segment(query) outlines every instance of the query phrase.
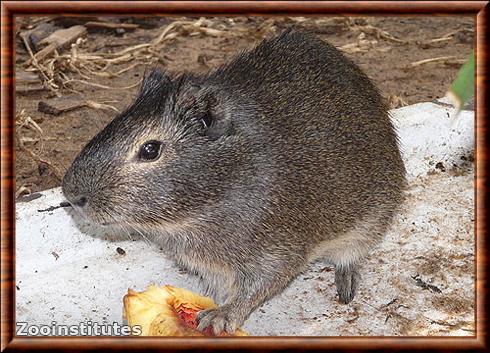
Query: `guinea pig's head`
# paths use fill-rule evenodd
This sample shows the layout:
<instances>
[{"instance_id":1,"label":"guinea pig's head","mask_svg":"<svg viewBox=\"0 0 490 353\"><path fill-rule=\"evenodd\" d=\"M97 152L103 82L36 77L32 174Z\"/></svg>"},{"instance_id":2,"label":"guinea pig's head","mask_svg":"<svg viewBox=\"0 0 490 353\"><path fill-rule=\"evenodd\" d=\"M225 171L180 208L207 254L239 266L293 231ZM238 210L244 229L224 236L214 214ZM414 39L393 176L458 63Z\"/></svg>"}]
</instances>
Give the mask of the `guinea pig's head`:
<instances>
[{"instance_id":1,"label":"guinea pig's head","mask_svg":"<svg viewBox=\"0 0 490 353\"><path fill-rule=\"evenodd\" d=\"M239 173L236 169L244 155L236 153L236 143L240 138L233 117L241 114L240 109L228 95L200 78L184 75L172 78L157 68L145 76L138 96L128 109L113 120L89 142L75 159L63 178L62 189L65 197L84 217L93 223L105 225L121 225L146 229L184 220L190 217L199 216L200 211L222 197Z\"/></svg>"}]
</instances>

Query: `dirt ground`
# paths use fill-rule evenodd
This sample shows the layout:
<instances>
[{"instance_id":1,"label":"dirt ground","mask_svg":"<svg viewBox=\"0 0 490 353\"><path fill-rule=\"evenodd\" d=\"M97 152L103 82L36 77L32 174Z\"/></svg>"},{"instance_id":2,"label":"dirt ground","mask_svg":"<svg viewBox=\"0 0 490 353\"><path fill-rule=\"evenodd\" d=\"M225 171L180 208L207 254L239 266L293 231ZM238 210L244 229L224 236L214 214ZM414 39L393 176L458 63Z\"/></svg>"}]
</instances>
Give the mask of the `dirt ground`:
<instances>
[{"instance_id":1,"label":"dirt ground","mask_svg":"<svg viewBox=\"0 0 490 353\"><path fill-rule=\"evenodd\" d=\"M158 63L171 72L191 71L204 72L226 62L239 50L250 48L261 40L292 26L305 28L340 48L373 79L393 108L418 102L431 101L444 95L462 63L474 46L474 17L418 17L360 17L350 18L330 17L316 18L284 17L184 18L154 17L150 18L118 17L89 18L63 17L48 18L44 17L17 18L16 63L16 77L35 74L28 85L16 84L16 180L17 196L59 186L62 175L81 148L120 111L129 105L148 66ZM40 41L54 31L75 25L85 25L88 32L66 48L60 48L53 54L34 64L25 64L30 58L29 50L35 53L42 49ZM57 96L85 103L85 107L78 108L57 115L41 112L43 105L50 104ZM101 28L100 22L117 24L114 29ZM438 59L430 62L420 62L427 59Z\"/></svg>"}]
</instances>

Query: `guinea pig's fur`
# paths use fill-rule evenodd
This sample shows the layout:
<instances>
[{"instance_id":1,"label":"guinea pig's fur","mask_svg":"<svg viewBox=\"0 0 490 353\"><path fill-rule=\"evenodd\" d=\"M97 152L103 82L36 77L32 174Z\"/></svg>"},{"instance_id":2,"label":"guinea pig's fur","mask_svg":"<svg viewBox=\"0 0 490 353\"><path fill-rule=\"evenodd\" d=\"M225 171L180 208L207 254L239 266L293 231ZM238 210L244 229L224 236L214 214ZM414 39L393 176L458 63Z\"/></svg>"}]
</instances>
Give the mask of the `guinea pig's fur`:
<instances>
[{"instance_id":1,"label":"guinea pig's fur","mask_svg":"<svg viewBox=\"0 0 490 353\"><path fill-rule=\"evenodd\" d=\"M233 332L256 308L280 292L314 260L321 258L335 265L335 280L340 302L347 303L353 299L359 280L358 266L369 251L380 242L404 198L405 172L396 137L385 103L377 89L364 73L334 47L310 34L289 30L276 37L264 41L254 49L240 54L229 63L205 75L183 74L174 76L155 68L146 75L138 96L131 106L94 137L76 158L64 177L63 192L68 201L94 224L124 226L144 234L159 244L180 265L197 274L202 280L204 291L223 304L216 309L202 311L198 316L200 330L212 325L215 332ZM155 151L159 151L156 159L144 160ZM142 148L153 150L151 154L141 152Z\"/></svg>"}]
</instances>

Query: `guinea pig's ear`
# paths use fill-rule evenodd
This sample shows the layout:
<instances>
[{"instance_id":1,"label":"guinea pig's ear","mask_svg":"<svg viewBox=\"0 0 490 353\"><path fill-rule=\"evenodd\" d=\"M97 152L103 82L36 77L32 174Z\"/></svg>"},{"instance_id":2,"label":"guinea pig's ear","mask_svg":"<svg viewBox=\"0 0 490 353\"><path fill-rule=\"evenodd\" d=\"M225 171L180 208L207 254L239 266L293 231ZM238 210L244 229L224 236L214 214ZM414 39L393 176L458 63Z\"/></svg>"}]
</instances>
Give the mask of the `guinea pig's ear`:
<instances>
[{"instance_id":1,"label":"guinea pig's ear","mask_svg":"<svg viewBox=\"0 0 490 353\"><path fill-rule=\"evenodd\" d=\"M170 82L171 84L171 79L165 72L158 68L154 68L145 72L144 77L141 85L139 95L144 97L158 95L163 95L169 88Z\"/></svg>"},{"instance_id":2,"label":"guinea pig's ear","mask_svg":"<svg viewBox=\"0 0 490 353\"><path fill-rule=\"evenodd\" d=\"M187 106L187 113L193 125L197 126L198 133L214 141L224 136L234 135L234 131L228 101L224 94L214 87L209 87L191 84L186 91L184 100Z\"/></svg>"},{"instance_id":3,"label":"guinea pig's ear","mask_svg":"<svg viewBox=\"0 0 490 353\"><path fill-rule=\"evenodd\" d=\"M220 92L211 90L210 92L207 92L204 98L207 104L204 112L199 119L199 123L203 133L212 140L215 140L223 136L229 136L234 134L233 124L231 118L231 114L227 100L222 96Z\"/></svg>"},{"instance_id":4,"label":"guinea pig's ear","mask_svg":"<svg viewBox=\"0 0 490 353\"><path fill-rule=\"evenodd\" d=\"M163 71L157 68L156 68L145 71L140 89L136 97L132 103L123 114L132 115L139 115L152 114L156 112L164 110L165 98L168 95L171 88L171 78Z\"/></svg>"}]
</instances>

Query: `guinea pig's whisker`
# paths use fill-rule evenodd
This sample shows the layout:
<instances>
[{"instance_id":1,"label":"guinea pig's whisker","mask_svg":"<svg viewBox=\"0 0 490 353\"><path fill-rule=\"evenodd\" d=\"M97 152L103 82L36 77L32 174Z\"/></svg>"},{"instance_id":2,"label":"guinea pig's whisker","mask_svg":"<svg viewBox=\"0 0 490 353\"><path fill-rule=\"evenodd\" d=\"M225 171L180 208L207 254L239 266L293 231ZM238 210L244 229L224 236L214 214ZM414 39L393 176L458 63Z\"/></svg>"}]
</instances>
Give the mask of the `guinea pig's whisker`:
<instances>
[{"instance_id":1,"label":"guinea pig's whisker","mask_svg":"<svg viewBox=\"0 0 490 353\"><path fill-rule=\"evenodd\" d=\"M129 228L125 223L120 223L122 224L118 224L118 225L124 232L128 239L128 240L132 241L133 239L133 237L130 230L130 226Z\"/></svg>"},{"instance_id":2,"label":"guinea pig's whisker","mask_svg":"<svg viewBox=\"0 0 490 353\"><path fill-rule=\"evenodd\" d=\"M142 237L147 244L151 244L151 241L142 233L144 232L142 232L135 227L131 228Z\"/></svg>"}]
</instances>

